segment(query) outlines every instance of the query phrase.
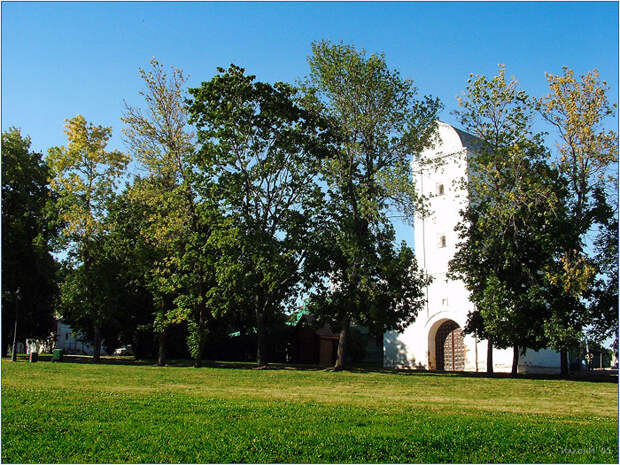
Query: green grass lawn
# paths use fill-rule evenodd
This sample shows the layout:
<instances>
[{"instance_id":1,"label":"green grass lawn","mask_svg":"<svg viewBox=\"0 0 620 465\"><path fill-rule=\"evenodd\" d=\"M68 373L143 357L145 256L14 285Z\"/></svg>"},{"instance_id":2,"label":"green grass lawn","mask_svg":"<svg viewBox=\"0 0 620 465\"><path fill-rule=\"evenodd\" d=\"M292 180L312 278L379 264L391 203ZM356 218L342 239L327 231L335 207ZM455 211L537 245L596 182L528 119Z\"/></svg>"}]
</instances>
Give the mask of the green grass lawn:
<instances>
[{"instance_id":1,"label":"green grass lawn","mask_svg":"<svg viewBox=\"0 0 620 465\"><path fill-rule=\"evenodd\" d=\"M2 462L481 462L618 462L618 384L606 382L470 377L428 373L336 372L318 370L166 367L127 364L53 363L12 363L2 360Z\"/></svg>"}]
</instances>

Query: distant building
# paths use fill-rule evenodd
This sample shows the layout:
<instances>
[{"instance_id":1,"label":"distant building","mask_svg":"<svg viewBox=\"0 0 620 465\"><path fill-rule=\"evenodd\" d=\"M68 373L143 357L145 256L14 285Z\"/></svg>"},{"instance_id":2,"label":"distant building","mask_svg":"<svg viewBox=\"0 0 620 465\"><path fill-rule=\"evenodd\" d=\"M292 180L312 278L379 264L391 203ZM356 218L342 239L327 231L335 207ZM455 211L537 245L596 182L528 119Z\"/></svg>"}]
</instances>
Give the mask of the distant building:
<instances>
[{"instance_id":1,"label":"distant building","mask_svg":"<svg viewBox=\"0 0 620 465\"><path fill-rule=\"evenodd\" d=\"M295 340L295 355L294 362L301 363L315 364L327 366L335 364L338 344L338 334L334 333L328 324L324 324L321 328L316 328L314 318L311 314L302 314L296 323L294 336Z\"/></svg>"},{"instance_id":2,"label":"distant building","mask_svg":"<svg viewBox=\"0 0 620 465\"><path fill-rule=\"evenodd\" d=\"M33 352L44 353L51 353L52 349L56 348L63 349L65 354L88 355L93 355L93 346L88 343L82 342L79 334L73 332L70 326L61 319L56 318L55 329L46 339L27 339L25 348L28 355ZM104 355L107 353L102 346L101 354ZM23 344L19 343L23 348Z\"/></svg>"},{"instance_id":3,"label":"distant building","mask_svg":"<svg viewBox=\"0 0 620 465\"><path fill-rule=\"evenodd\" d=\"M447 279L448 263L456 251L457 235L454 229L460 218L459 212L467 203L466 193L457 188L456 182L466 174L467 158L475 154L478 139L445 123L439 122L438 133L439 141L434 148L421 155L425 157L442 158L445 163L437 168L413 166L417 185L422 194L431 197L430 204L433 214L425 219L415 218L414 223L415 252L418 266L433 277L433 283L426 288L427 303L419 313L416 321L402 333L389 332L384 335L384 366L456 371L486 371L487 340L476 340L472 335L464 335L462 330L473 307L463 282ZM534 351L528 349L525 356L521 356L518 368L519 373L556 373L560 371L560 353L548 350ZM513 349L493 349L493 367L495 372L511 372Z\"/></svg>"},{"instance_id":4,"label":"distant building","mask_svg":"<svg viewBox=\"0 0 620 465\"><path fill-rule=\"evenodd\" d=\"M57 319L56 322L56 331L55 329L56 339L55 348L63 349L64 353L68 354L87 355L93 355L94 350L92 345L81 341L79 335L79 334L74 333L69 325L61 319ZM106 353L102 346L102 355Z\"/></svg>"},{"instance_id":5,"label":"distant building","mask_svg":"<svg viewBox=\"0 0 620 465\"><path fill-rule=\"evenodd\" d=\"M326 366L335 365L339 340L339 332L334 332L328 324L318 325L315 317L304 309L296 313L293 350L293 356L288 361ZM347 354L348 361L359 362L370 364L380 364L383 355L378 349L376 337L370 334L368 329L362 326L352 325L349 334Z\"/></svg>"}]
</instances>

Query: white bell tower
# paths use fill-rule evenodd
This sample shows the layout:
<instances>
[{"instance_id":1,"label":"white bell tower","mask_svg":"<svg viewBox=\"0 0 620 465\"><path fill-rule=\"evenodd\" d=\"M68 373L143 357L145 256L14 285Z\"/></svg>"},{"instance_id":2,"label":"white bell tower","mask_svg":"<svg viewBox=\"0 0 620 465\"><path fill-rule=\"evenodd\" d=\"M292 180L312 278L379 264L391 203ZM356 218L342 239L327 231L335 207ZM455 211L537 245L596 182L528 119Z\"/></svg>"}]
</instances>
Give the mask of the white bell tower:
<instances>
[{"instance_id":1,"label":"white bell tower","mask_svg":"<svg viewBox=\"0 0 620 465\"><path fill-rule=\"evenodd\" d=\"M384 335L384 366L455 371L486 371L487 342L462 333L469 313L473 308L463 282L447 279L449 261L455 254L458 237L455 227L460 220L460 210L466 206L468 201L466 192L460 188L461 182L467 174L467 159L475 155L479 139L442 122L438 122L436 145L421 154L421 159L431 159L438 162L422 166L412 165L415 181L420 193L429 199L430 214L424 218L416 217L414 221L414 247L418 266L434 279L426 289L426 304L418 314L416 321L402 333L389 332ZM559 372L559 354L546 350L537 352L529 350L520 360L519 372ZM510 372L512 364L512 349L499 350L494 348L493 357L494 372Z\"/></svg>"}]
</instances>

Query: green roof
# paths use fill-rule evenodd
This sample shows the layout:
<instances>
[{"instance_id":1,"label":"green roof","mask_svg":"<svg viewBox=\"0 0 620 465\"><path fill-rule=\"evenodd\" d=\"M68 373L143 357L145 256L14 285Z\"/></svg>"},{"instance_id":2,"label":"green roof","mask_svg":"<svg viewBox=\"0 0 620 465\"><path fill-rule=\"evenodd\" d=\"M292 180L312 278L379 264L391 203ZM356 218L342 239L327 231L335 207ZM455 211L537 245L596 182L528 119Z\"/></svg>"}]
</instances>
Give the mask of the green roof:
<instances>
[{"instance_id":1,"label":"green roof","mask_svg":"<svg viewBox=\"0 0 620 465\"><path fill-rule=\"evenodd\" d=\"M228 334L229 337L237 337L241 336L241 335L240 331L236 331ZM255 327L251 327L249 331L250 333L255 334L257 333L257 331Z\"/></svg>"},{"instance_id":2,"label":"green roof","mask_svg":"<svg viewBox=\"0 0 620 465\"><path fill-rule=\"evenodd\" d=\"M287 322L288 325L296 326L300 321L303 316L311 314L310 313L310 312L306 310L305 303L304 304L301 308L301 309L296 312L293 313L292 316L293 317L291 321Z\"/></svg>"}]
</instances>

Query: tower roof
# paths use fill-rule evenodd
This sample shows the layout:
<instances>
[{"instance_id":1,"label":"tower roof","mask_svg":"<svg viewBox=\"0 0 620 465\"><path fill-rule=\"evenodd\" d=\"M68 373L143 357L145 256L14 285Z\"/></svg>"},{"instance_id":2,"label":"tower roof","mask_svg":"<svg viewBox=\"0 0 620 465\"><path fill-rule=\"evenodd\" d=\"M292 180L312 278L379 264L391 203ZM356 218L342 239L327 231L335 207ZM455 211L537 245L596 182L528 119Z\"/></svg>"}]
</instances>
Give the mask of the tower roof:
<instances>
[{"instance_id":1,"label":"tower roof","mask_svg":"<svg viewBox=\"0 0 620 465\"><path fill-rule=\"evenodd\" d=\"M438 127L437 129L439 140L433 151L441 152L441 155L448 155L458 153L465 149L469 152L476 152L482 141L479 138L442 121L438 120Z\"/></svg>"}]
</instances>

